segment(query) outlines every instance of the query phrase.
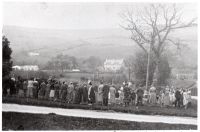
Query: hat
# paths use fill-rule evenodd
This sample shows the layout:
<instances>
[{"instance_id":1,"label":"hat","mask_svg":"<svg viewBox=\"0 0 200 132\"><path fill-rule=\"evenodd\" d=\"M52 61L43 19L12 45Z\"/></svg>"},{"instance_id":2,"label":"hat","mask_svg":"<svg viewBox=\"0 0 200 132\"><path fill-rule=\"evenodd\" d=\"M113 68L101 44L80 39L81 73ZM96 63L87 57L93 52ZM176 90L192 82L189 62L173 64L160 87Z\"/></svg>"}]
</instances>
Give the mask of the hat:
<instances>
[{"instance_id":1,"label":"hat","mask_svg":"<svg viewBox=\"0 0 200 132\"><path fill-rule=\"evenodd\" d=\"M128 82L128 85L129 87L133 85L132 84L131 82Z\"/></svg>"},{"instance_id":2,"label":"hat","mask_svg":"<svg viewBox=\"0 0 200 132\"><path fill-rule=\"evenodd\" d=\"M91 80L88 80L88 84L91 85L92 85L92 84Z\"/></svg>"},{"instance_id":3,"label":"hat","mask_svg":"<svg viewBox=\"0 0 200 132\"><path fill-rule=\"evenodd\" d=\"M120 90L123 91L123 87L121 87Z\"/></svg>"},{"instance_id":4,"label":"hat","mask_svg":"<svg viewBox=\"0 0 200 132\"><path fill-rule=\"evenodd\" d=\"M13 77L10 79L13 81L15 81L15 78Z\"/></svg>"}]
</instances>

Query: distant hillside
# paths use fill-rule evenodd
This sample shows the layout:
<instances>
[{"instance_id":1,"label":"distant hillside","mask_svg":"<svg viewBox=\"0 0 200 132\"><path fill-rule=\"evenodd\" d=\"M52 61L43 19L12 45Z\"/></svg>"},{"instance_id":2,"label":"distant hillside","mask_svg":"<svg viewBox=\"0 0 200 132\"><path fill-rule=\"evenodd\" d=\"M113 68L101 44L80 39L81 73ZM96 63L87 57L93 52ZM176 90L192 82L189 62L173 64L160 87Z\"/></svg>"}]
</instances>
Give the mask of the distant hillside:
<instances>
[{"instance_id":1,"label":"distant hillside","mask_svg":"<svg viewBox=\"0 0 200 132\"><path fill-rule=\"evenodd\" d=\"M44 64L52 57L60 53L71 55L78 57L100 56L102 59L109 58L124 58L124 57L134 53L139 47L130 39L130 33L122 29L109 29L87 30L64 30L44 29L26 28L22 27L10 26L3 26L3 34L5 34L11 43L11 48L12 46L13 52L12 57L16 60L20 60L20 61L24 60L29 61L33 63L35 62ZM185 41L183 42L188 44L189 50L184 51L184 58L187 58L186 63L195 64L197 60L197 27L193 27L182 30L179 30L171 34L172 37L177 37ZM40 56L31 57L27 55L30 52L35 52L40 53ZM191 57L193 59L187 59Z\"/></svg>"}]
</instances>

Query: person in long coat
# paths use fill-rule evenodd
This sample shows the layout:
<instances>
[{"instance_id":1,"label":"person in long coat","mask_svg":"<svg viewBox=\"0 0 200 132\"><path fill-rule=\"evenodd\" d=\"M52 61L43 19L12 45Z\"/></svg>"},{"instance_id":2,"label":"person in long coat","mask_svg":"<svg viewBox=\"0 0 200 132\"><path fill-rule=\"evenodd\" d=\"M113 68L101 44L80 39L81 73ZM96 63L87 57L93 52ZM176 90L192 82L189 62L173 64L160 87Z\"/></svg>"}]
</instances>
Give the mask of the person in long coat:
<instances>
[{"instance_id":1,"label":"person in long coat","mask_svg":"<svg viewBox=\"0 0 200 132\"><path fill-rule=\"evenodd\" d=\"M103 104L103 88L104 86L102 81L101 81L99 86L98 87L98 99L97 99L99 104Z\"/></svg>"},{"instance_id":2,"label":"person in long coat","mask_svg":"<svg viewBox=\"0 0 200 132\"><path fill-rule=\"evenodd\" d=\"M136 94L134 90L131 90L131 105L135 105L136 99Z\"/></svg>"},{"instance_id":3,"label":"person in long coat","mask_svg":"<svg viewBox=\"0 0 200 132\"><path fill-rule=\"evenodd\" d=\"M80 90L79 91L80 87L80 84L76 83L77 84L74 84L73 98L73 103L75 104L79 104L80 102L79 103L80 96L80 92L79 94Z\"/></svg>"},{"instance_id":4,"label":"person in long coat","mask_svg":"<svg viewBox=\"0 0 200 132\"><path fill-rule=\"evenodd\" d=\"M175 103L175 107L180 107L181 105L181 94L180 90L177 89L175 93L175 99L176 97Z\"/></svg>"},{"instance_id":5,"label":"person in long coat","mask_svg":"<svg viewBox=\"0 0 200 132\"><path fill-rule=\"evenodd\" d=\"M82 90L82 100L83 98L82 102L83 104L87 104L88 102L88 93L87 84L85 83L83 83Z\"/></svg>"},{"instance_id":6,"label":"person in long coat","mask_svg":"<svg viewBox=\"0 0 200 132\"><path fill-rule=\"evenodd\" d=\"M27 85L27 80L24 80L23 83L24 96L25 97L27 97L26 93L27 95L27 89L28 83Z\"/></svg>"},{"instance_id":7,"label":"person in long coat","mask_svg":"<svg viewBox=\"0 0 200 132\"><path fill-rule=\"evenodd\" d=\"M68 87L67 92L67 97L68 103L72 103L73 101L73 96L74 92L73 94L74 88L73 83L71 82Z\"/></svg>"},{"instance_id":8,"label":"person in long coat","mask_svg":"<svg viewBox=\"0 0 200 132\"><path fill-rule=\"evenodd\" d=\"M137 89L136 95L137 93L137 101L136 106L141 105L143 105L143 99L144 91L141 86Z\"/></svg>"},{"instance_id":9,"label":"person in long coat","mask_svg":"<svg viewBox=\"0 0 200 132\"><path fill-rule=\"evenodd\" d=\"M98 104L98 86L96 85L94 85L95 98L95 104Z\"/></svg>"},{"instance_id":10,"label":"person in long coat","mask_svg":"<svg viewBox=\"0 0 200 132\"><path fill-rule=\"evenodd\" d=\"M119 104L122 105L123 105L124 97L123 87L122 86L118 92L119 92Z\"/></svg>"},{"instance_id":11,"label":"person in long coat","mask_svg":"<svg viewBox=\"0 0 200 132\"><path fill-rule=\"evenodd\" d=\"M81 84L78 85L77 93L76 102L77 104L81 104L82 103L83 93L83 85Z\"/></svg>"},{"instance_id":12,"label":"person in long coat","mask_svg":"<svg viewBox=\"0 0 200 132\"><path fill-rule=\"evenodd\" d=\"M34 81L33 83L33 78L29 79L31 80L28 80L27 93L27 97L33 98L33 88L34 86L33 85Z\"/></svg>"},{"instance_id":13,"label":"person in long coat","mask_svg":"<svg viewBox=\"0 0 200 132\"><path fill-rule=\"evenodd\" d=\"M186 110L188 108L188 104L190 101L190 96L188 91L184 90L183 91L183 105Z\"/></svg>"},{"instance_id":14,"label":"person in long coat","mask_svg":"<svg viewBox=\"0 0 200 132\"><path fill-rule=\"evenodd\" d=\"M130 88L130 92L131 96L130 94L131 101L131 105L135 105L136 97L136 95L135 90L136 92L135 84L133 84L130 82L129 81L128 86Z\"/></svg>"},{"instance_id":15,"label":"person in long coat","mask_svg":"<svg viewBox=\"0 0 200 132\"><path fill-rule=\"evenodd\" d=\"M72 103L75 104L76 104L77 99L77 95L78 89L79 88L77 84L75 83L73 83L74 89L73 90L72 99Z\"/></svg>"},{"instance_id":16,"label":"person in long coat","mask_svg":"<svg viewBox=\"0 0 200 132\"><path fill-rule=\"evenodd\" d=\"M38 93L38 98L40 99L44 99L45 97L45 95L46 85L44 81L41 83L40 89Z\"/></svg>"},{"instance_id":17,"label":"person in long coat","mask_svg":"<svg viewBox=\"0 0 200 132\"><path fill-rule=\"evenodd\" d=\"M108 100L109 88L110 88L109 85L104 85L103 88L103 104L104 106L108 106Z\"/></svg>"},{"instance_id":18,"label":"person in long coat","mask_svg":"<svg viewBox=\"0 0 200 132\"><path fill-rule=\"evenodd\" d=\"M61 91L60 95L61 93L60 97L62 101L65 101L67 96L67 89L68 87L67 82L63 82L63 84L61 86Z\"/></svg>"},{"instance_id":19,"label":"person in long coat","mask_svg":"<svg viewBox=\"0 0 200 132\"><path fill-rule=\"evenodd\" d=\"M58 81L57 80L54 86L55 90L54 101L57 101L59 98L59 94L60 86Z\"/></svg>"},{"instance_id":20,"label":"person in long coat","mask_svg":"<svg viewBox=\"0 0 200 132\"><path fill-rule=\"evenodd\" d=\"M181 96L180 100L181 108L183 105L183 87L180 92L181 92Z\"/></svg>"},{"instance_id":21,"label":"person in long coat","mask_svg":"<svg viewBox=\"0 0 200 132\"><path fill-rule=\"evenodd\" d=\"M38 91L39 87L38 89L39 85L39 84L37 80L36 79L35 77L33 84L33 97L36 98L38 97Z\"/></svg>"},{"instance_id":22,"label":"person in long coat","mask_svg":"<svg viewBox=\"0 0 200 132\"><path fill-rule=\"evenodd\" d=\"M18 78L17 84L18 90L18 97L24 97L23 83L23 81L19 76Z\"/></svg>"},{"instance_id":23,"label":"person in long coat","mask_svg":"<svg viewBox=\"0 0 200 132\"><path fill-rule=\"evenodd\" d=\"M52 81L50 81L50 92L49 96L50 100L53 100L55 95L55 93L54 82Z\"/></svg>"},{"instance_id":24,"label":"person in long coat","mask_svg":"<svg viewBox=\"0 0 200 132\"><path fill-rule=\"evenodd\" d=\"M116 102L115 98L116 90L114 86L112 85L110 88L109 93L110 91L110 101L108 101L112 104L110 105L114 105Z\"/></svg>"},{"instance_id":25,"label":"person in long coat","mask_svg":"<svg viewBox=\"0 0 200 132\"><path fill-rule=\"evenodd\" d=\"M164 99L163 98L164 103L163 101L164 106L169 106L170 104L170 99L168 86L165 90Z\"/></svg>"},{"instance_id":26,"label":"person in long coat","mask_svg":"<svg viewBox=\"0 0 200 132\"><path fill-rule=\"evenodd\" d=\"M49 99L50 91L50 89L51 85L49 81L46 86L45 93L45 99Z\"/></svg>"},{"instance_id":27,"label":"person in long coat","mask_svg":"<svg viewBox=\"0 0 200 132\"><path fill-rule=\"evenodd\" d=\"M170 105L172 105L172 107L175 103L175 94L173 90L170 90L169 94L170 98Z\"/></svg>"},{"instance_id":28,"label":"person in long coat","mask_svg":"<svg viewBox=\"0 0 200 132\"><path fill-rule=\"evenodd\" d=\"M150 89L149 90L150 97L149 102L151 104L156 104L156 88L152 85Z\"/></svg>"},{"instance_id":29,"label":"person in long coat","mask_svg":"<svg viewBox=\"0 0 200 132\"><path fill-rule=\"evenodd\" d=\"M95 102L95 96L94 87L92 86L92 82L89 82L88 96L88 100L89 104L94 104Z\"/></svg>"},{"instance_id":30,"label":"person in long coat","mask_svg":"<svg viewBox=\"0 0 200 132\"><path fill-rule=\"evenodd\" d=\"M130 100L131 100L131 96L130 87L129 89L128 84L125 84L123 91L124 93L124 101L125 107L129 106Z\"/></svg>"}]
</instances>

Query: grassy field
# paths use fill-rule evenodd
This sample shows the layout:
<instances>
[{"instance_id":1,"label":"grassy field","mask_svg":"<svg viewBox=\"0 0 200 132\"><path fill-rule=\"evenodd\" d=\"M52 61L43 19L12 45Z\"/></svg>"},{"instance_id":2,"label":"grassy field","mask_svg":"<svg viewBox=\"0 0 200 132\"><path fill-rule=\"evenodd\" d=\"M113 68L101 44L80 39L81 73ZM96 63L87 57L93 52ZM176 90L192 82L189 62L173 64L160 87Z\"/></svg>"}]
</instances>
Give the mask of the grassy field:
<instances>
[{"instance_id":1,"label":"grassy field","mask_svg":"<svg viewBox=\"0 0 200 132\"><path fill-rule=\"evenodd\" d=\"M10 103L28 105L39 106L56 107L60 108L77 109L83 109L98 110L111 111L127 113L141 114L148 115L161 115L178 116L197 117L197 100L195 103L193 100L193 103L191 107L187 109L182 108L166 107L161 108L160 106L148 106L150 105L139 106L137 109L136 106L123 107L121 106L108 106L110 107L105 106L93 105L93 106L74 104L69 104L62 102L57 102L45 100L30 99L11 97L2 97L3 103Z\"/></svg>"},{"instance_id":2,"label":"grassy field","mask_svg":"<svg viewBox=\"0 0 200 132\"><path fill-rule=\"evenodd\" d=\"M63 116L57 115L52 113L47 115L41 114L18 113L8 112L3 112L2 115L2 129L5 130L16 130L20 129L29 130L196 130L198 126L192 125L171 124L157 123L138 122L122 121L118 120L98 119L84 118Z\"/></svg>"}]
</instances>

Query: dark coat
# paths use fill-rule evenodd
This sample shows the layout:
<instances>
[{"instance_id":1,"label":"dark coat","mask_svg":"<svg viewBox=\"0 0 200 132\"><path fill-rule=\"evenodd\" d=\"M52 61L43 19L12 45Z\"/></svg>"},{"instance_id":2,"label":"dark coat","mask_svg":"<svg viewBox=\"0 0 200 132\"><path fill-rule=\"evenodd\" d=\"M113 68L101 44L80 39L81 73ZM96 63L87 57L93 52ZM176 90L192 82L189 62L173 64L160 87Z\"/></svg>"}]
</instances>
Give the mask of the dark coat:
<instances>
[{"instance_id":1,"label":"dark coat","mask_svg":"<svg viewBox=\"0 0 200 132\"><path fill-rule=\"evenodd\" d=\"M90 92L88 96L89 98L89 102L91 103L95 103L95 96L94 87L92 85Z\"/></svg>"},{"instance_id":2,"label":"dark coat","mask_svg":"<svg viewBox=\"0 0 200 132\"><path fill-rule=\"evenodd\" d=\"M143 96L144 92L145 91L141 88L140 87L137 91L137 95L141 97Z\"/></svg>"},{"instance_id":3,"label":"dark coat","mask_svg":"<svg viewBox=\"0 0 200 132\"><path fill-rule=\"evenodd\" d=\"M124 93L124 102L130 102L131 98L131 92L129 87L124 87L123 91Z\"/></svg>"},{"instance_id":4,"label":"dark coat","mask_svg":"<svg viewBox=\"0 0 200 132\"><path fill-rule=\"evenodd\" d=\"M11 79L9 79L10 89L10 95L16 94L16 92L15 81L14 81Z\"/></svg>"},{"instance_id":5,"label":"dark coat","mask_svg":"<svg viewBox=\"0 0 200 132\"><path fill-rule=\"evenodd\" d=\"M55 96L54 97L58 99L59 97L59 93L60 85L59 84L55 84L54 86L55 90Z\"/></svg>"},{"instance_id":6,"label":"dark coat","mask_svg":"<svg viewBox=\"0 0 200 132\"><path fill-rule=\"evenodd\" d=\"M45 96L46 84L45 83L41 83L39 93L38 92L39 96L45 97L43 96Z\"/></svg>"},{"instance_id":7,"label":"dark coat","mask_svg":"<svg viewBox=\"0 0 200 132\"><path fill-rule=\"evenodd\" d=\"M87 86L82 86L82 90L83 98L83 102L87 102L88 98L88 91Z\"/></svg>"},{"instance_id":8,"label":"dark coat","mask_svg":"<svg viewBox=\"0 0 200 132\"><path fill-rule=\"evenodd\" d=\"M104 85L103 88L103 98L108 98L109 91L110 87L108 85Z\"/></svg>"},{"instance_id":9,"label":"dark coat","mask_svg":"<svg viewBox=\"0 0 200 132\"><path fill-rule=\"evenodd\" d=\"M177 99L181 99L181 94L179 90L178 89L175 93L176 100Z\"/></svg>"}]
</instances>

